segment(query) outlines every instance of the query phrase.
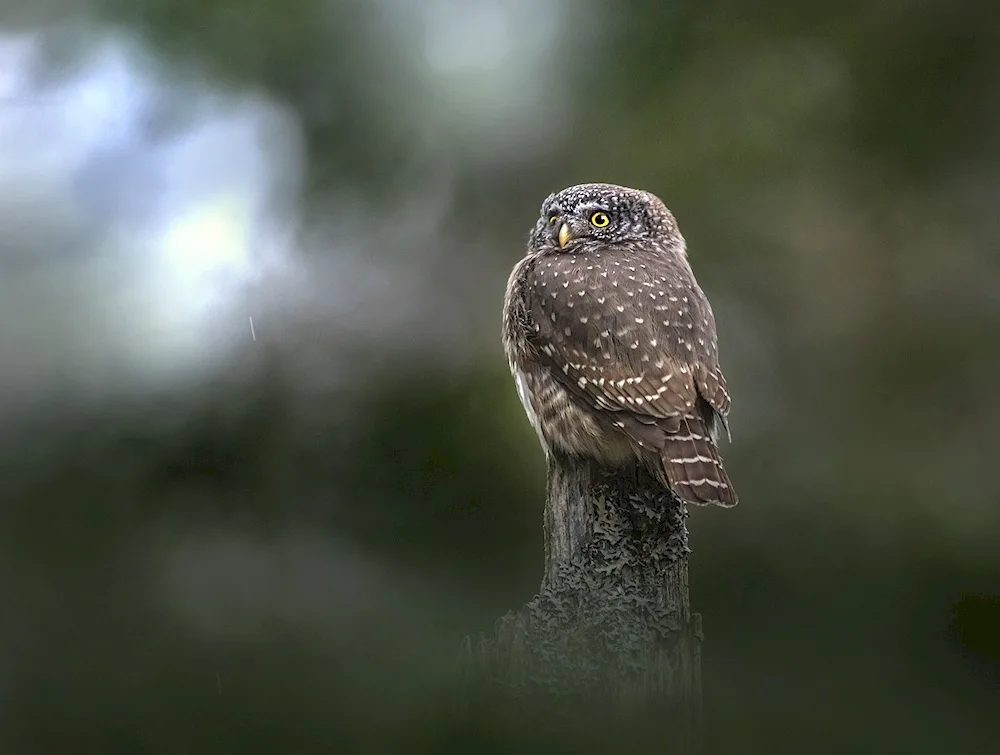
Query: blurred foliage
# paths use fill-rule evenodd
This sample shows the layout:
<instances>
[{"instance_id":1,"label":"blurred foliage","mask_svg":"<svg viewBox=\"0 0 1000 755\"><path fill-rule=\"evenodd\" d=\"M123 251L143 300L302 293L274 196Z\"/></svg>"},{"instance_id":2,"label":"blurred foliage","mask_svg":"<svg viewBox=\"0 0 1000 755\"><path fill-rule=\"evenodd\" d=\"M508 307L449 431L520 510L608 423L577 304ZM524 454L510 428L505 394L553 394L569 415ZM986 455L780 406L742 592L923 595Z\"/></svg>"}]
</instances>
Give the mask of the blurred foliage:
<instances>
[{"instance_id":1,"label":"blurred foliage","mask_svg":"<svg viewBox=\"0 0 1000 755\"><path fill-rule=\"evenodd\" d=\"M489 630L492 620L531 597L540 578L544 461L520 409L499 348L499 305L505 278L544 195L572 182L602 179L654 189L675 210L720 323L723 362L734 394L733 445L723 449L743 502L733 512L697 511L692 517L692 602L704 616L707 752L1000 752L1000 548L995 428L1000 416L1000 263L995 205L1000 185L1000 12L989 2L627 2L566 6L565 24L584 17L562 61L571 110L558 139L530 157L478 164L410 118L399 93L418 85L394 41L381 38L376 18L388 4L324 0L101 0L87 23L140 33L171 65L233 90L264 90L300 117L307 151L306 217L324 217L346 191L376 211L390 198L417 190L427 166L449 170L455 190L438 239L416 241L458 250L469 238L488 246L490 291L473 293L468 319L487 324L464 367L390 352L375 375L320 391L301 389L280 345L254 344L235 370L198 390L83 407L57 401L7 427L0 480L0 724L5 752L669 752L669 734L650 724L616 747L590 730L525 729L487 699L455 710L457 679L449 663L463 634ZM433 298L447 299L456 282L444 275ZM390 264L409 249L382 249Z\"/></svg>"}]
</instances>

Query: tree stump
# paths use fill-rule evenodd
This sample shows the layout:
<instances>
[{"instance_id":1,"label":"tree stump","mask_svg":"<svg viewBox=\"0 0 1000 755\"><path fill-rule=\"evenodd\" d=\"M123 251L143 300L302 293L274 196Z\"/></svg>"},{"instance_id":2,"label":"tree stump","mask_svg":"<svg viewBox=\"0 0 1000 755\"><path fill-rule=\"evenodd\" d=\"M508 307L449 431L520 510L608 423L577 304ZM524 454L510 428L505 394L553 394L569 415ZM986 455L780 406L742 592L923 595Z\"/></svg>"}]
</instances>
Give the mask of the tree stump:
<instances>
[{"instance_id":1,"label":"tree stump","mask_svg":"<svg viewBox=\"0 0 1000 755\"><path fill-rule=\"evenodd\" d=\"M650 713L696 726L701 714L701 616L690 612L688 577L688 546L685 505L667 492L643 469L637 467L609 470L581 458L553 454L548 461L547 498L544 513L545 570L539 593L521 609L497 620L492 637L482 636L475 647L469 642L465 652L480 679L485 678L491 688L537 701L539 695L552 698L582 698L598 703L604 712L615 710L624 715Z\"/></svg>"}]
</instances>

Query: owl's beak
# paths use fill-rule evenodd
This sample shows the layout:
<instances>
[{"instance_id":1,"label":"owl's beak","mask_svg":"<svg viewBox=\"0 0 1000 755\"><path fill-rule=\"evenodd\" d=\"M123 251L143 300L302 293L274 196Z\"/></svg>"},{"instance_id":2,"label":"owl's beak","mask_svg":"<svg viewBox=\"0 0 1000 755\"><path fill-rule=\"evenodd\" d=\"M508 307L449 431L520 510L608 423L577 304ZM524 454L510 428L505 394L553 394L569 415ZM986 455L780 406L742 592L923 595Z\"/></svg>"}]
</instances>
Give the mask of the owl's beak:
<instances>
[{"instance_id":1,"label":"owl's beak","mask_svg":"<svg viewBox=\"0 0 1000 755\"><path fill-rule=\"evenodd\" d=\"M558 240L560 248L564 248L569 241L572 240L572 235L569 227L567 223L563 223L559 229Z\"/></svg>"}]
</instances>

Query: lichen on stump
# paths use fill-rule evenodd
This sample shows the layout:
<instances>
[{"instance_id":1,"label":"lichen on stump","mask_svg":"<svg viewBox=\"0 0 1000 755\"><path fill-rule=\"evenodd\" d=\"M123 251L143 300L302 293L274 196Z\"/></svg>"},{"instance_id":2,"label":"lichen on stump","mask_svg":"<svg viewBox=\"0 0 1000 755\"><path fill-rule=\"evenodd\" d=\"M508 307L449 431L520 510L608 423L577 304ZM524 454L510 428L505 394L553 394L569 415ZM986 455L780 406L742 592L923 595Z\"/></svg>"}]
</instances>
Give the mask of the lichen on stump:
<instances>
[{"instance_id":1,"label":"lichen on stump","mask_svg":"<svg viewBox=\"0 0 1000 755\"><path fill-rule=\"evenodd\" d=\"M467 649L479 673L484 674L491 687L521 696L589 699L604 704L612 701L620 711L675 710L691 721L700 716L701 696L700 661L701 617L690 613L688 593L686 507L640 468L608 470L580 458L556 455L549 458L548 492L545 510L545 572L539 593L520 610L498 619L492 637L481 637L477 647Z\"/></svg>"}]
</instances>

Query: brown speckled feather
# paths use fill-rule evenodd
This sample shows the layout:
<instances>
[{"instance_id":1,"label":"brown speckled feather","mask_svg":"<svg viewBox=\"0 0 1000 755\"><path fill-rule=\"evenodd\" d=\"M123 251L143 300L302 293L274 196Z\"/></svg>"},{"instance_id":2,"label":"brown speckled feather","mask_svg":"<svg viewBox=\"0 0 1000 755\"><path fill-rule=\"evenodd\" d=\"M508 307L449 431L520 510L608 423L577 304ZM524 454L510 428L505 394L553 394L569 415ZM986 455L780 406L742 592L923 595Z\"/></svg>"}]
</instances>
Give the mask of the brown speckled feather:
<instances>
[{"instance_id":1,"label":"brown speckled feather","mask_svg":"<svg viewBox=\"0 0 1000 755\"><path fill-rule=\"evenodd\" d=\"M720 427L724 427L731 403L718 362L714 317L710 305L695 280L683 249L683 241L665 208L656 200L665 232L556 249L542 241L541 253L529 254L512 272L505 312L505 342L522 400L544 443L613 464L635 454L649 461L680 497L690 503L734 505L737 499L715 444ZM651 195L633 191L645 203ZM601 196L600 207L610 203Z\"/></svg>"}]
</instances>

